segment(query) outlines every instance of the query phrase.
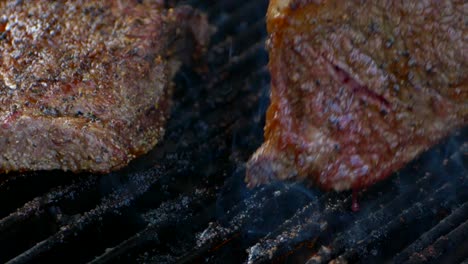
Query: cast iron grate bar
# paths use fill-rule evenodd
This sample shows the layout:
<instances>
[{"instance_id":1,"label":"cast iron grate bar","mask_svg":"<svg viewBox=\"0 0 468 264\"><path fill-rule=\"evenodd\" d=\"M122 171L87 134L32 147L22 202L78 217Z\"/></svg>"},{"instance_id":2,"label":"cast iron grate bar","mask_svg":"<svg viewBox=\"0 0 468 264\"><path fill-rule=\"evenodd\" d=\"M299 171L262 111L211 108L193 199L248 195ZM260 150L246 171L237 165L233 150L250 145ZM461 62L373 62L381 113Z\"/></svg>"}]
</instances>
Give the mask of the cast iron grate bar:
<instances>
[{"instance_id":1,"label":"cast iron grate bar","mask_svg":"<svg viewBox=\"0 0 468 264\"><path fill-rule=\"evenodd\" d=\"M37 197L6 217L0 220L0 244L2 251L0 254L0 261L5 261L31 246L31 240L39 241L47 237L57 231L57 228L50 228L50 222L52 221L58 225L66 223L69 219L68 215L85 211L92 208L97 200L96 195L91 195L86 198L82 198L96 188L97 177L91 175L89 178L80 180L75 183L65 187L59 187L40 197ZM77 206L73 206L76 199L80 202ZM64 212L59 208L67 208ZM26 236L29 239L19 239ZM35 232L35 230L41 230L41 232Z\"/></svg>"},{"instance_id":2,"label":"cast iron grate bar","mask_svg":"<svg viewBox=\"0 0 468 264\"><path fill-rule=\"evenodd\" d=\"M215 193L211 190L196 189L195 192L188 195L183 195L174 200L165 202L156 209L146 213L144 217L148 223L147 227L130 238L124 241L118 245L110 249L108 249L101 255L89 263L95 264L104 263L108 263L137 248L142 247L145 243L152 242L157 242L154 244L160 244L161 242L158 238L158 234L163 230L169 228L177 228L177 225L186 224L196 212L196 209L205 206L215 198Z\"/></svg>"},{"instance_id":3,"label":"cast iron grate bar","mask_svg":"<svg viewBox=\"0 0 468 264\"><path fill-rule=\"evenodd\" d=\"M325 233L329 233L331 228L336 232L347 227L342 222L337 226L334 219L338 216L336 213L350 210L352 197L349 194L336 202L332 202L337 195L332 192L323 195L309 204L288 220L274 231L263 238L259 242L249 249L249 263L268 263L273 259L284 259L290 255L299 255L311 250L305 248L311 248L314 243ZM364 204L365 212L353 213L352 216L366 215L366 212L375 212L394 199L392 191L397 185L395 180L390 179L383 182L377 183L375 187L363 193L362 199ZM298 228L307 230L311 228L319 232L292 232L290 231ZM427 185L431 179L429 175L418 182ZM320 219L314 219L314 215L320 213Z\"/></svg>"},{"instance_id":4,"label":"cast iron grate bar","mask_svg":"<svg viewBox=\"0 0 468 264\"><path fill-rule=\"evenodd\" d=\"M188 113L187 117L178 118L169 124L169 130L178 132L179 128L187 129L187 123L190 123L195 116L199 118L198 121L208 121L217 120L216 126L210 128L209 134L203 134L204 139L208 139L216 134L225 133L226 126L235 122L241 116L245 116L258 102L258 100L264 89L259 89L256 91L249 90L247 83L254 82L259 79L263 79L268 74L266 68L263 67L247 78L242 80L237 80L230 84L233 86L222 86L212 91L203 98L202 104L198 110L201 113ZM221 115L220 112L230 109L230 115ZM192 138L191 143L200 145L198 141ZM189 108L184 110L180 110L179 113L189 112ZM192 149L193 145L187 145L186 148ZM243 107L235 107L236 105L240 105L242 103ZM198 117L199 116L203 116L203 118Z\"/></svg>"},{"instance_id":5,"label":"cast iron grate bar","mask_svg":"<svg viewBox=\"0 0 468 264\"><path fill-rule=\"evenodd\" d=\"M337 211L338 207L345 211L349 209L350 205L351 195L342 201L344 202L336 206L328 206L320 211L321 216L319 220L315 219L311 221L315 224L320 223L320 232L316 233L311 233L289 232L289 230L294 230L296 227L287 225L281 227L273 233L268 235L253 247L250 248L249 263L266 263L274 259L283 257L289 254L293 254L301 248L301 244L305 245L315 241L322 235L322 233L327 231L328 221L334 217L333 212ZM389 209L381 203L393 201L390 190L379 188L379 192L385 191L385 194L375 197L376 193L374 193L377 188L367 191L364 195L369 202L365 203L365 207L371 212L379 209L383 207L383 213ZM310 210L304 210L294 217L300 220L306 222L312 217L313 218L314 212ZM418 187L431 186L433 178L429 174L418 181ZM327 198L331 194L327 194L319 198L318 204L322 205L326 203ZM381 222L379 217L371 213L370 219L377 218L376 223ZM408 195L396 202L396 209L400 201L406 201ZM365 219L363 225L367 225L373 221ZM286 222L298 222L292 218ZM315 203L311 203L306 207L317 208L311 206ZM309 227L303 226L298 228L306 229ZM389 187L388 183L382 187ZM331 228L336 229L331 223ZM327 248L327 253L331 253ZM413 191L410 188L409 192Z\"/></svg>"},{"instance_id":6,"label":"cast iron grate bar","mask_svg":"<svg viewBox=\"0 0 468 264\"><path fill-rule=\"evenodd\" d=\"M454 211L451 215L444 219L438 224L430 230L422 235L420 238L407 247L394 258L394 263L402 263L410 258L414 253L429 247L431 243L432 243L437 239L448 233L456 227L462 224L466 220L468 219L468 201L460 207Z\"/></svg>"},{"instance_id":7,"label":"cast iron grate bar","mask_svg":"<svg viewBox=\"0 0 468 264\"><path fill-rule=\"evenodd\" d=\"M336 230L338 227L333 227L334 223L328 224L336 215L336 211L348 211L351 206L352 199L352 195L347 195L342 198L336 198L338 194L330 192L324 194L301 209L290 219L286 221L275 230L263 238L256 244L248 249L249 254L248 259L248 263L268 263L273 260L284 259L290 255L298 254L305 247L311 248L320 237L332 227ZM379 199L375 199L365 206L372 207L377 207L379 203L385 202L392 197L387 191L386 195L380 195ZM364 195L368 198L377 194L370 191Z\"/></svg>"},{"instance_id":8,"label":"cast iron grate bar","mask_svg":"<svg viewBox=\"0 0 468 264\"><path fill-rule=\"evenodd\" d=\"M286 220L280 228L273 233L263 238L259 242L247 249L248 253L247 264L262 263L268 263L275 259L279 259L283 256L295 251L299 247L301 243L314 243L316 239L327 227L328 223L323 219L323 215L318 208L316 203L311 203L301 209L290 219Z\"/></svg>"},{"instance_id":9,"label":"cast iron grate bar","mask_svg":"<svg viewBox=\"0 0 468 264\"><path fill-rule=\"evenodd\" d=\"M377 228L382 223L385 215L391 219L394 210L398 210L401 206L409 203L413 200L417 201L430 194L431 190L436 182L441 181L438 177L429 173L417 180L416 184L412 183L403 194L390 202L391 206L384 206L380 212L376 214L372 214L369 219L359 223L365 226L372 224L373 228ZM233 236L232 232L225 235L224 231L225 231L224 227L220 228L216 225L213 225L206 230L215 229L220 229L214 233L220 238L214 243L206 243L199 251L193 252L181 259L186 262L202 258L202 256L207 254L207 252L217 245L229 241ZM410 217L411 215L416 212L412 207L413 212L410 209L408 213ZM389 200L389 195L384 195L385 199ZM235 216L228 216L228 218L235 218ZM448 188L449 184L443 188ZM441 182L445 182L444 178ZM374 207L377 205L374 202Z\"/></svg>"},{"instance_id":10,"label":"cast iron grate bar","mask_svg":"<svg viewBox=\"0 0 468 264\"><path fill-rule=\"evenodd\" d=\"M458 259L458 261L462 260L463 258L467 257L468 253L466 250L467 243L466 239L468 236L468 218L466 221L446 235L442 236L436 240L433 244L428 246L421 251L420 252L416 252L410 256L408 261L405 263L423 263L427 262L450 263L455 263L455 261L448 262L440 260L438 260L446 254L449 255L447 258L452 259L459 256L452 255L457 248L462 244L461 251L456 253L461 254L460 258L463 257L462 259Z\"/></svg>"},{"instance_id":11,"label":"cast iron grate bar","mask_svg":"<svg viewBox=\"0 0 468 264\"><path fill-rule=\"evenodd\" d=\"M5 232L13 226L11 225L17 224L34 215L36 215L45 208L51 206L59 200L61 199L65 200L74 199L82 193L94 187L97 181L96 175L89 178L84 180L65 187L59 187L40 197L35 198L16 211L12 213L6 217L0 220L0 234Z\"/></svg>"},{"instance_id":12,"label":"cast iron grate bar","mask_svg":"<svg viewBox=\"0 0 468 264\"><path fill-rule=\"evenodd\" d=\"M143 173L134 175L130 177L130 182L104 199L102 203L97 206L76 219L74 219L66 225L61 227L60 231L56 233L47 239L40 242L31 248L7 262L8 263L29 263L42 255L44 252L52 250L55 246L72 237L94 222L99 221L104 214L116 214L120 208L130 206L133 201L149 189L159 178L159 176L156 169L150 173Z\"/></svg>"},{"instance_id":13,"label":"cast iron grate bar","mask_svg":"<svg viewBox=\"0 0 468 264\"><path fill-rule=\"evenodd\" d=\"M404 228L409 223L414 223L418 221L418 219L427 219L437 215L437 210L433 209L440 207L446 197L447 192L451 190L451 184L445 184L429 197L422 201L414 203L410 208L403 210L403 212L393 219L388 221L388 223L384 224L379 228L372 230L367 237L358 241L336 259L356 260L366 256L372 251L371 246L373 246L379 242L388 238L387 235L391 232L397 232ZM377 252L374 252L375 255Z\"/></svg>"},{"instance_id":14,"label":"cast iron grate bar","mask_svg":"<svg viewBox=\"0 0 468 264\"><path fill-rule=\"evenodd\" d=\"M200 259L209 254L210 251L214 248L219 248L227 245L234 238L239 235L239 232L250 222L255 221L258 216L260 211L291 194L288 190L290 189L294 189L297 184L279 186L279 189L270 186L268 187L262 188L246 199L241 201L228 212L226 218L229 222L225 225L218 222L213 222L202 232L197 235L198 239L196 248L180 258L177 263L190 263L195 260Z\"/></svg>"},{"instance_id":15,"label":"cast iron grate bar","mask_svg":"<svg viewBox=\"0 0 468 264\"><path fill-rule=\"evenodd\" d=\"M13 173L10 175L2 175L2 178L6 178L0 180L0 201L9 201L9 203L0 203L0 218L6 217L15 210L36 197L48 192L61 185L73 184L74 181L88 177L88 175L73 175L75 174L53 171L51 172L40 172L18 173Z\"/></svg>"},{"instance_id":16,"label":"cast iron grate bar","mask_svg":"<svg viewBox=\"0 0 468 264\"><path fill-rule=\"evenodd\" d=\"M356 222L351 226L347 228L344 232L334 235L334 240L330 245L326 246L326 243L322 243L322 246L318 252L311 257L308 263L326 263L333 258L337 257L348 248L354 248L356 241L364 241L367 235L379 228L384 223L385 223L395 215L399 215L399 212L405 210L404 206L409 205L431 195L433 191L432 189L434 185L434 176L430 174L424 176L411 186L403 193L378 210L372 212Z\"/></svg>"}]
</instances>

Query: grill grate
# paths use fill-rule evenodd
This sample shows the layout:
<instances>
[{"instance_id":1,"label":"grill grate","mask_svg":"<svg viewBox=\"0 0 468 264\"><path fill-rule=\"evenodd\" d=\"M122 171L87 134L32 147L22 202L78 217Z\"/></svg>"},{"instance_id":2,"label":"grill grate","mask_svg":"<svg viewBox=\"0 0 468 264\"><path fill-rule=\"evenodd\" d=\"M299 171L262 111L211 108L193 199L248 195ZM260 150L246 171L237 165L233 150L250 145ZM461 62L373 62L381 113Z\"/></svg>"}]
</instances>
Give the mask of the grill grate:
<instances>
[{"instance_id":1,"label":"grill grate","mask_svg":"<svg viewBox=\"0 0 468 264\"><path fill-rule=\"evenodd\" d=\"M204 263L311 263L346 262L378 263L384 261L419 263L456 263L468 259L468 179L466 167L468 154L467 129L461 130L390 178L360 193L361 211L353 214L350 209L352 198L350 193L325 193L298 183L277 183L252 190L246 189L243 180L245 172L244 163L262 141L264 114L268 105L269 75L267 68L268 55L264 48L266 38L264 17L268 0L186 1L205 10L218 29L207 57L209 71L202 76L185 67L177 76L174 107L165 138L157 148L122 171L103 176L75 175L59 172L35 173L14 175L0 182L0 198L3 202L0 206L0 262L15 263L43 262L92 263Z\"/></svg>"},{"instance_id":2,"label":"grill grate","mask_svg":"<svg viewBox=\"0 0 468 264\"><path fill-rule=\"evenodd\" d=\"M424 249L429 248L431 243L442 237L462 224L466 225L466 220L468 217L468 203L464 203L461 207L457 209L448 217L444 219L438 224L430 230L422 235L422 236L410 245L398 255L395 259L396 262L402 262L410 258L415 252L419 252ZM465 236L466 234L466 226L465 227Z\"/></svg>"}]
</instances>

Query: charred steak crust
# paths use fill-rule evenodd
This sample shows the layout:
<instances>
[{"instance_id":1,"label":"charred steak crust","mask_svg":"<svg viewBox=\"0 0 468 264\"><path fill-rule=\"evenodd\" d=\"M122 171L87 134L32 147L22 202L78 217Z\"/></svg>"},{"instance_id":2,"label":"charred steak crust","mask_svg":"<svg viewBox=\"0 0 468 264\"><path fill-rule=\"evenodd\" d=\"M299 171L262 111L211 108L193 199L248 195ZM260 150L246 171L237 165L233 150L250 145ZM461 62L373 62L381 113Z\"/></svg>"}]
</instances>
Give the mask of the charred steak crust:
<instances>
[{"instance_id":1,"label":"charred steak crust","mask_svg":"<svg viewBox=\"0 0 468 264\"><path fill-rule=\"evenodd\" d=\"M390 0L365 1L349 0L271 0L267 18L269 43L271 82L271 104L268 109L265 130L265 142L248 161L246 180L251 187L274 179L307 179L326 189L342 190L366 187L388 176L458 127L468 124L468 48L466 30L468 15L465 0L396 1Z\"/></svg>"},{"instance_id":2,"label":"charred steak crust","mask_svg":"<svg viewBox=\"0 0 468 264\"><path fill-rule=\"evenodd\" d=\"M122 167L135 157L149 151L163 136L165 123L171 103L171 78L181 61L187 61L196 47L205 46L209 36L207 20L205 16L185 6L165 10L163 1L156 0L140 1L31 1L0 1L0 172L62 169L76 172L85 171L105 173Z\"/></svg>"}]
</instances>

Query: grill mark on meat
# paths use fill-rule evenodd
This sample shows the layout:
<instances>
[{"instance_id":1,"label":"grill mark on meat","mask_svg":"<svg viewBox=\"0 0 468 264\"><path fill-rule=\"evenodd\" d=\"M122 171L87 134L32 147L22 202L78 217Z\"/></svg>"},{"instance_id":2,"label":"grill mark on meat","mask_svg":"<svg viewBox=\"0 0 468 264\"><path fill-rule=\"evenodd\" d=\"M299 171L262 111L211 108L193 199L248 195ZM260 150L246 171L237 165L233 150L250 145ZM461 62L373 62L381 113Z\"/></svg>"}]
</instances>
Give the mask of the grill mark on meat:
<instances>
[{"instance_id":1,"label":"grill mark on meat","mask_svg":"<svg viewBox=\"0 0 468 264\"><path fill-rule=\"evenodd\" d=\"M345 190L351 188L356 189L368 186L390 175L455 129L467 124L467 64L459 50L466 50L466 44L461 37L462 22L460 8L464 2L456 0L429 1L423 6L398 1L382 0L369 2L337 0L322 1L296 0L271 0L268 14L269 45L271 80L271 104L267 113L264 144L259 148L247 163L246 180L250 188L275 179L306 179L314 182L325 189Z\"/></svg>"},{"instance_id":2,"label":"grill mark on meat","mask_svg":"<svg viewBox=\"0 0 468 264\"><path fill-rule=\"evenodd\" d=\"M331 63L326 67L329 69L330 75L336 77L337 81L343 84L348 88L352 90L352 92L356 94L361 95L361 99L363 99L367 101L372 102L378 105L380 109L386 113L390 112L391 108L390 102L386 100L383 96L376 93L368 88L367 86L359 84L357 80L351 77L350 74L338 66Z\"/></svg>"}]
</instances>

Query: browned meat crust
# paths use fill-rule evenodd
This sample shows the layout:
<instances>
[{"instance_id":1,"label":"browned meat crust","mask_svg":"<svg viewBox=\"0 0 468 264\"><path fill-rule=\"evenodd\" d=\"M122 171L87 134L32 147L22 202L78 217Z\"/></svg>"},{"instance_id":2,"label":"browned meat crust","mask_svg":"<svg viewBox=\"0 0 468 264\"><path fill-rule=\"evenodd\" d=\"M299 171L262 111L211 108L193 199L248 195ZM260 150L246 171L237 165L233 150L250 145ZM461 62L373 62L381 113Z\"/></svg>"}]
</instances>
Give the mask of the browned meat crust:
<instances>
[{"instance_id":1,"label":"browned meat crust","mask_svg":"<svg viewBox=\"0 0 468 264\"><path fill-rule=\"evenodd\" d=\"M265 131L265 142L252 157L248 164L246 180L251 187L267 182L272 178L285 179L309 179L325 189L340 190L362 188L388 176L455 129L468 124L468 45L467 37L468 9L465 0L394 1L390 0L365 1L349 0L276 0L270 2L268 20L271 85L271 104L268 110Z\"/></svg>"},{"instance_id":2,"label":"browned meat crust","mask_svg":"<svg viewBox=\"0 0 468 264\"><path fill-rule=\"evenodd\" d=\"M205 16L187 7L165 9L161 0L133 1L116 1L112 0L96 1L13 1L0 1L0 172L57 169L75 171L107 172L125 166L130 160L150 150L163 137L165 121L170 107L171 79L180 61L189 59L195 45L204 46L208 39L209 29Z\"/></svg>"}]
</instances>

